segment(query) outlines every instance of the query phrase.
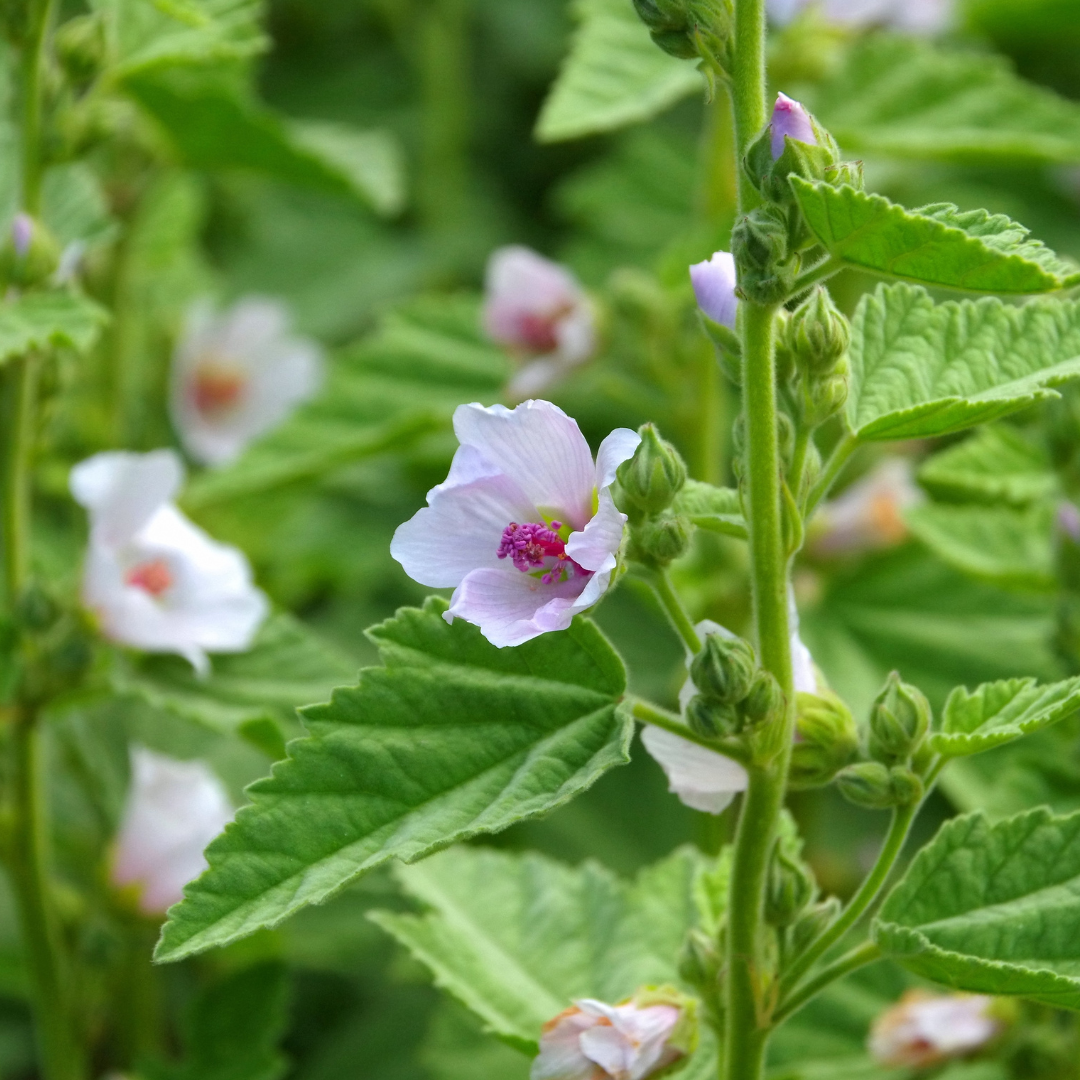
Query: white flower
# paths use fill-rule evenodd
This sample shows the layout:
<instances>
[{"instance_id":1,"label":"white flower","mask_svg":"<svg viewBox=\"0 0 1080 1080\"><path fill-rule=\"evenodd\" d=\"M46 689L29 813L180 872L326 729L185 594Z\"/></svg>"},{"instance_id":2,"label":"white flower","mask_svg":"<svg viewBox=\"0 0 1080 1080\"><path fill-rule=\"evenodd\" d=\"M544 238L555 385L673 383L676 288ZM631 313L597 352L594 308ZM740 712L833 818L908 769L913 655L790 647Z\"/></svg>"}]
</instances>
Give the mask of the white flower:
<instances>
[{"instance_id":1,"label":"white flower","mask_svg":"<svg viewBox=\"0 0 1080 1080\"><path fill-rule=\"evenodd\" d=\"M767 7L773 21L782 25L792 21L800 11L815 5L828 22L855 28L882 26L918 34L934 34L942 32L953 23L954 0L768 0Z\"/></svg>"},{"instance_id":2,"label":"white flower","mask_svg":"<svg viewBox=\"0 0 1080 1080\"><path fill-rule=\"evenodd\" d=\"M742 765L732 759L661 728L645 724L641 736L645 749L660 764L668 778L670 791L692 809L714 814L722 813L738 793L747 790L748 776ZM815 693L819 688L812 658L798 634L798 616L789 591L789 614L794 685L797 692ZM710 620L704 620L695 627L700 639L711 633L734 639L732 632ZM679 697L680 708L683 712L698 690L689 676L683 684ZM693 657L687 650L686 665L689 670Z\"/></svg>"},{"instance_id":3,"label":"white flower","mask_svg":"<svg viewBox=\"0 0 1080 1080\"><path fill-rule=\"evenodd\" d=\"M980 995L935 995L914 989L903 996L900 1002L880 1015L873 1025L868 1044L871 1056L882 1066L898 1068L922 1068L943 1063L949 1059L973 1052L994 1038L1001 1029L1001 1023L991 1014L992 998Z\"/></svg>"},{"instance_id":4,"label":"white flower","mask_svg":"<svg viewBox=\"0 0 1080 1080\"><path fill-rule=\"evenodd\" d=\"M462 405L454 413L454 429L460 443L447 479L428 493L428 505L396 530L390 550L411 578L427 586L455 589L446 618L460 617L479 626L484 636L498 647L518 645L541 634L567 628L573 616L596 603L607 590L621 544L626 516L616 509L610 490L618 466L632 456L641 438L629 429L617 429L603 441L594 464L589 447L576 422L551 402L529 400L510 410L503 406Z\"/></svg>"},{"instance_id":5,"label":"white flower","mask_svg":"<svg viewBox=\"0 0 1080 1080\"><path fill-rule=\"evenodd\" d=\"M207 465L223 465L237 458L248 444L283 421L297 405L314 394L322 383L323 361L319 347L309 339L290 335L287 309L276 301L254 297L241 300L218 316L206 301L193 305L172 362L171 415L184 447L195 460Z\"/></svg>"},{"instance_id":6,"label":"white flower","mask_svg":"<svg viewBox=\"0 0 1080 1080\"><path fill-rule=\"evenodd\" d=\"M912 464L908 458L892 457L884 460L835 499L822 506L812 527L812 546L817 552L828 555L848 554L892 546L902 541L908 535L902 512L923 500L923 494L914 481Z\"/></svg>"},{"instance_id":7,"label":"white flower","mask_svg":"<svg viewBox=\"0 0 1080 1080\"><path fill-rule=\"evenodd\" d=\"M269 608L265 596L253 586L250 568L242 552L216 542L182 515L171 502L182 484L183 468L177 455L169 449L149 453L109 452L96 455L74 467L70 480L73 497L89 511L91 529L82 587L83 602L99 619L102 632L111 640L151 652L173 652L187 658L200 673L208 670L207 652L239 652L248 649Z\"/></svg>"},{"instance_id":8,"label":"white flower","mask_svg":"<svg viewBox=\"0 0 1080 1080\"><path fill-rule=\"evenodd\" d=\"M516 398L530 397L548 388L569 370L590 358L596 350L595 315L588 299L571 271L523 246L507 246L495 250L489 258L486 272L483 323L487 333L525 362L510 381L508 392Z\"/></svg>"},{"instance_id":9,"label":"white flower","mask_svg":"<svg viewBox=\"0 0 1080 1080\"><path fill-rule=\"evenodd\" d=\"M137 887L139 908L148 915L162 914L181 899L183 887L201 873L207 865L202 851L233 817L234 812L221 781L202 761L181 761L137 747L132 752L132 779L117 840L110 877L118 888Z\"/></svg>"},{"instance_id":10,"label":"white flower","mask_svg":"<svg viewBox=\"0 0 1080 1080\"><path fill-rule=\"evenodd\" d=\"M678 1035L684 1012L676 1003L635 1004L634 1000L614 1006L592 999L582 999L545 1025L541 1036L539 1053L532 1066L529 1080L642 1080L676 1062L688 1052Z\"/></svg>"}]
</instances>

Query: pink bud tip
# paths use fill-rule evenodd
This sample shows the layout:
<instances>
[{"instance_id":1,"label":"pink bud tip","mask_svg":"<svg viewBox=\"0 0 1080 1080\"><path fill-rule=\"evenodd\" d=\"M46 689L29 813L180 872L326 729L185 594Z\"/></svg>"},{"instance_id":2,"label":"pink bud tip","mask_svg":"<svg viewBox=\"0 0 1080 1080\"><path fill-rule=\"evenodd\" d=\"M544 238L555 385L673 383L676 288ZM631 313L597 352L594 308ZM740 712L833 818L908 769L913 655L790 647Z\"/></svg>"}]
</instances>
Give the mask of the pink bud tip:
<instances>
[{"instance_id":1,"label":"pink bud tip","mask_svg":"<svg viewBox=\"0 0 1080 1080\"><path fill-rule=\"evenodd\" d=\"M12 241L17 255L21 258L27 254L33 237L34 225L33 219L27 214L19 211L14 217L11 228Z\"/></svg>"},{"instance_id":2,"label":"pink bud tip","mask_svg":"<svg viewBox=\"0 0 1080 1080\"><path fill-rule=\"evenodd\" d=\"M711 259L691 266L689 271L697 302L703 313L715 322L734 330L736 325L737 298L735 294L736 280L736 270L733 256L730 252L720 251L714 254Z\"/></svg>"},{"instance_id":3,"label":"pink bud tip","mask_svg":"<svg viewBox=\"0 0 1080 1080\"><path fill-rule=\"evenodd\" d=\"M771 125L771 152L774 162L783 154L785 147L785 137L811 145L819 145L808 113L800 103L779 92L773 111Z\"/></svg>"}]
</instances>

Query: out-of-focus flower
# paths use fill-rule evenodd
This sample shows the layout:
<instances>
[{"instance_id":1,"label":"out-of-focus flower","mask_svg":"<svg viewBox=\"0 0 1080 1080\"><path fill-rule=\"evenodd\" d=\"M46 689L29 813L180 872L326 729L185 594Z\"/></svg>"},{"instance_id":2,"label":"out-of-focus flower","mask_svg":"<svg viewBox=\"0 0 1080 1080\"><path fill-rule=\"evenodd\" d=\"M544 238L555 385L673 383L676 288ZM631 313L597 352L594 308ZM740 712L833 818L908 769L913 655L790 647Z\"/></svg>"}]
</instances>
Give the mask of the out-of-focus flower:
<instances>
[{"instance_id":1,"label":"out-of-focus flower","mask_svg":"<svg viewBox=\"0 0 1080 1080\"><path fill-rule=\"evenodd\" d=\"M884 460L835 499L823 505L812 527L812 548L820 554L839 555L887 547L900 543L908 534L902 512L923 500L923 494L914 481L912 464L908 458L895 457Z\"/></svg>"},{"instance_id":2,"label":"out-of-focus flower","mask_svg":"<svg viewBox=\"0 0 1080 1080\"><path fill-rule=\"evenodd\" d=\"M718 815L731 803L737 793L746 791L748 776L744 768L732 759L661 728L645 724L641 736L643 744L652 757L661 765L668 779L670 791L690 808ZM799 636L797 613L791 600L789 612L794 683L796 692L815 693L818 689L818 682L811 655ZM694 627L702 641L709 633L733 639L731 631L710 620L704 620ZM679 698L680 708L683 712L698 690L689 675L681 688ZM688 652L686 662L688 671L693 658Z\"/></svg>"},{"instance_id":3,"label":"out-of-focus flower","mask_svg":"<svg viewBox=\"0 0 1080 1080\"><path fill-rule=\"evenodd\" d=\"M818 8L826 20L839 25L857 28L884 26L903 31L920 34L938 34L952 25L954 11L954 0L767 0L768 13L774 22L783 25L791 21L803 10L813 6Z\"/></svg>"},{"instance_id":4,"label":"out-of-focus flower","mask_svg":"<svg viewBox=\"0 0 1080 1080\"><path fill-rule=\"evenodd\" d=\"M697 303L705 315L712 320L732 330L736 329L737 298L735 292L736 282L736 270L733 254L726 251L718 251L708 260L692 265L689 271Z\"/></svg>"},{"instance_id":5,"label":"out-of-focus flower","mask_svg":"<svg viewBox=\"0 0 1080 1080\"><path fill-rule=\"evenodd\" d=\"M241 300L219 316L205 300L193 306L174 354L170 406L172 418L186 451L196 460L206 465L223 465L237 458L250 442L280 424L297 405L314 394L321 384L323 372L322 352L313 341L289 333L289 315L284 305L272 300L254 297Z\"/></svg>"},{"instance_id":6,"label":"out-of-focus flower","mask_svg":"<svg viewBox=\"0 0 1080 1080\"><path fill-rule=\"evenodd\" d=\"M529 1080L642 1080L671 1066L692 1051L696 1042L696 1019L693 1001L668 988L642 992L629 1001L613 1006L594 999L580 999L545 1025L540 1039L539 1053L532 1066Z\"/></svg>"},{"instance_id":7,"label":"out-of-focus flower","mask_svg":"<svg viewBox=\"0 0 1080 1080\"><path fill-rule=\"evenodd\" d=\"M817 145L818 141L809 115L801 103L780 92L775 102L771 120L771 152L774 161L779 159L784 152L786 137L811 145Z\"/></svg>"},{"instance_id":8,"label":"out-of-focus flower","mask_svg":"<svg viewBox=\"0 0 1080 1080\"><path fill-rule=\"evenodd\" d=\"M486 272L483 326L491 338L511 351L523 363L508 385L508 392L516 398L525 398L541 392L557 381L568 371L589 359L596 350L595 314L588 298L572 273L564 267L543 257L526 247L514 245L496 249L489 258Z\"/></svg>"},{"instance_id":9,"label":"out-of-focus flower","mask_svg":"<svg viewBox=\"0 0 1080 1080\"><path fill-rule=\"evenodd\" d=\"M182 515L172 502L183 481L183 466L174 451L160 450L149 453L107 452L93 456L72 469L70 484L75 499L89 511L91 529L82 590L84 604L98 617L102 632L111 640L151 652L174 652L188 659L199 673L209 670L206 652L239 652L248 649L268 610L267 599L253 584L250 567L240 550L216 542Z\"/></svg>"},{"instance_id":10,"label":"out-of-focus flower","mask_svg":"<svg viewBox=\"0 0 1080 1080\"><path fill-rule=\"evenodd\" d=\"M993 998L980 995L936 995L920 990L908 991L898 1003L881 1014L873 1024L868 1043L870 1054L882 1066L898 1068L925 1068L976 1051L996 1036L1001 1029L1001 1022L992 1015Z\"/></svg>"},{"instance_id":11,"label":"out-of-focus flower","mask_svg":"<svg viewBox=\"0 0 1080 1080\"><path fill-rule=\"evenodd\" d=\"M32 217L24 212L18 212L13 219L11 229L12 243L16 254L20 257L24 257L29 250L34 234L34 221Z\"/></svg>"},{"instance_id":12,"label":"out-of-focus flower","mask_svg":"<svg viewBox=\"0 0 1080 1080\"><path fill-rule=\"evenodd\" d=\"M139 909L149 915L163 914L169 907L181 900L183 887L205 869L204 849L235 815L221 780L202 761L180 761L140 747L132 751L132 778L117 839L111 877L116 887L137 889Z\"/></svg>"},{"instance_id":13,"label":"out-of-focus flower","mask_svg":"<svg viewBox=\"0 0 1080 1080\"><path fill-rule=\"evenodd\" d=\"M455 588L446 620L457 616L479 626L484 636L498 647L517 645L546 632L566 629L574 615L597 603L609 586L627 517L616 509L610 490L618 466L633 455L641 436L629 429L617 429L602 442L595 462L577 423L549 401L529 400L511 410L503 406L462 405L454 413L454 428L460 444L446 481L428 492L428 505L396 530L390 551L413 579L427 586Z\"/></svg>"}]
</instances>

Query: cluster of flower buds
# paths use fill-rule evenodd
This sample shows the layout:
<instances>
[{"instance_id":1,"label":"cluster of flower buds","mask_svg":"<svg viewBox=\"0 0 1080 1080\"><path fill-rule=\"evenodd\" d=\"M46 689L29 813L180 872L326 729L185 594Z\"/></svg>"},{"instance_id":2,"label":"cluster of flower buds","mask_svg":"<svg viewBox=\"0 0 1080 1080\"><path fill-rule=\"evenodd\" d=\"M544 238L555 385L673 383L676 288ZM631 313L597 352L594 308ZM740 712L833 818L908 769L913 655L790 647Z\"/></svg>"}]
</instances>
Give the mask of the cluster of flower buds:
<instances>
[{"instance_id":1,"label":"cluster of flower buds","mask_svg":"<svg viewBox=\"0 0 1080 1080\"><path fill-rule=\"evenodd\" d=\"M912 990L877 1018L872 1027L868 1041L869 1054L880 1065L887 1068L928 1069L977 1052L997 1037L1004 1030L1007 1013L1004 1005L985 995L954 994L937 995L921 990Z\"/></svg>"},{"instance_id":2,"label":"cluster of flower buds","mask_svg":"<svg viewBox=\"0 0 1080 1080\"><path fill-rule=\"evenodd\" d=\"M648 422L639 429L640 442L633 456L621 465L617 473L620 490L620 505L625 508L630 524L630 540L627 553L629 558L652 568L664 568L687 551L693 529L687 518L673 511L672 506L687 479L686 465L675 447L661 438L654 425Z\"/></svg>"},{"instance_id":3,"label":"cluster of flower buds","mask_svg":"<svg viewBox=\"0 0 1080 1080\"><path fill-rule=\"evenodd\" d=\"M644 1080L669 1070L695 1052L698 1035L697 1001L669 986L651 987L640 988L630 999L614 1005L593 999L582 999L545 1024L530 1074L530 1080Z\"/></svg>"},{"instance_id":4,"label":"cluster of flower buds","mask_svg":"<svg viewBox=\"0 0 1080 1080\"><path fill-rule=\"evenodd\" d=\"M727 77L731 71L734 10L733 0L633 0L639 16L648 28L655 43L668 54L683 59L701 59L706 76L711 80L716 76Z\"/></svg>"},{"instance_id":5,"label":"cluster of flower buds","mask_svg":"<svg viewBox=\"0 0 1080 1080\"><path fill-rule=\"evenodd\" d=\"M784 345L791 362L795 379L795 396L803 424L810 428L817 427L839 411L844 406L848 395L850 370L847 353L850 342L850 327L848 321L836 307L825 287L817 286L787 321L784 328Z\"/></svg>"}]
</instances>

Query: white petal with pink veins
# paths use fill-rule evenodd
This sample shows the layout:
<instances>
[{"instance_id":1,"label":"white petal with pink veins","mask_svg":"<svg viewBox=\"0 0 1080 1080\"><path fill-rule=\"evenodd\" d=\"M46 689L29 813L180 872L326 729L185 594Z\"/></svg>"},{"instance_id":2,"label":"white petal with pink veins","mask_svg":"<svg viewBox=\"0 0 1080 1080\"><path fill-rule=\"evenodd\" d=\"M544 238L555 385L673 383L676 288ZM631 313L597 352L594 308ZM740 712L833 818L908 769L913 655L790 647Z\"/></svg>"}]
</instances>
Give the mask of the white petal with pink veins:
<instances>
[{"instance_id":1,"label":"white petal with pink veins","mask_svg":"<svg viewBox=\"0 0 1080 1080\"><path fill-rule=\"evenodd\" d=\"M746 790L749 776L740 764L724 756L663 729L646 724L641 733L642 741L650 755L660 764L668 778L670 791L691 808L713 814L719 814L729 805L737 793Z\"/></svg>"},{"instance_id":2,"label":"white petal with pink veins","mask_svg":"<svg viewBox=\"0 0 1080 1080\"><path fill-rule=\"evenodd\" d=\"M599 495L597 512L583 530L572 534L566 542L566 554L584 569L592 571L612 571L616 565L616 557L620 546L627 517L617 509L609 489L603 488Z\"/></svg>"},{"instance_id":3,"label":"white petal with pink veins","mask_svg":"<svg viewBox=\"0 0 1080 1080\"><path fill-rule=\"evenodd\" d=\"M530 1073L530 1080L597 1080L598 1073L596 1065L581 1052L580 1038L582 1033L598 1024L598 1018L575 1008L567 1010L546 1025L539 1043L539 1054L533 1061Z\"/></svg>"},{"instance_id":4,"label":"white petal with pink veins","mask_svg":"<svg viewBox=\"0 0 1080 1080\"><path fill-rule=\"evenodd\" d=\"M640 435L635 431L625 428L619 428L613 430L601 443L597 453L595 469L595 487L600 490L614 483L618 467L633 456L641 441Z\"/></svg>"}]
</instances>

